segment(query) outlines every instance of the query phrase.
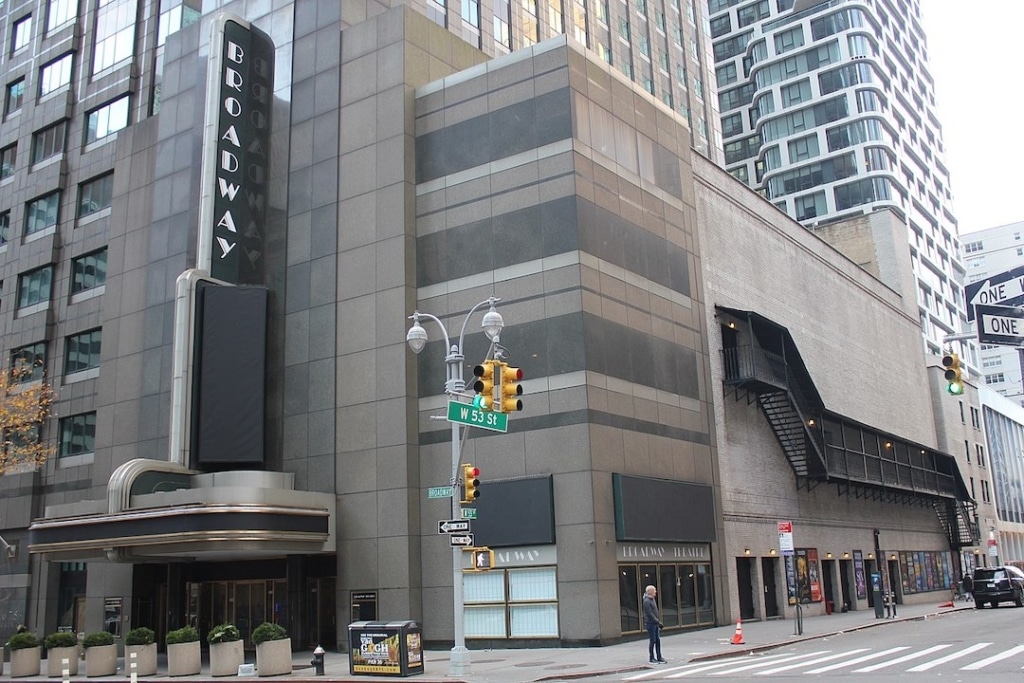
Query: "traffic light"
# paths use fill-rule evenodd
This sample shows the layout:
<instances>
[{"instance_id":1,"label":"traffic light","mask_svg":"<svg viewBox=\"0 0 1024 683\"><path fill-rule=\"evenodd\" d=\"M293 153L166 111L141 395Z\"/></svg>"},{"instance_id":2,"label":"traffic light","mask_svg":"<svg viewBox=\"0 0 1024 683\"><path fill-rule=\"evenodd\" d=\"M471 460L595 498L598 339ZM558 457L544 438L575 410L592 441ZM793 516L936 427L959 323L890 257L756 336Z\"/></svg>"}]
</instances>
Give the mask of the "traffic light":
<instances>
[{"instance_id":1,"label":"traffic light","mask_svg":"<svg viewBox=\"0 0 1024 683\"><path fill-rule=\"evenodd\" d=\"M461 500L462 503L473 503L479 498L480 494L479 488L480 484L479 476L480 474L480 469L470 464L465 464L463 467L463 496Z\"/></svg>"},{"instance_id":2,"label":"traffic light","mask_svg":"<svg viewBox=\"0 0 1024 683\"><path fill-rule=\"evenodd\" d=\"M471 554L471 569L475 571L486 571L494 568L494 551L486 547L468 548Z\"/></svg>"},{"instance_id":3,"label":"traffic light","mask_svg":"<svg viewBox=\"0 0 1024 683\"><path fill-rule=\"evenodd\" d=\"M947 392L952 395L961 395L964 393L963 374L963 370L960 358L955 352L949 352L944 355L942 359L942 364L945 369L944 376L947 382Z\"/></svg>"},{"instance_id":4,"label":"traffic light","mask_svg":"<svg viewBox=\"0 0 1024 683\"><path fill-rule=\"evenodd\" d=\"M521 368L511 367L504 363L500 363L500 402L498 409L500 412L507 413L515 411L521 411L523 406L522 401L517 397L523 394L522 386L518 382L522 379L523 375Z\"/></svg>"},{"instance_id":5,"label":"traffic light","mask_svg":"<svg viewBox=\"0 0 1024 683\"><path fill-rule=\"evenodd\" d=\"M495 370L498 365L498 361L492 360L486 360L480 364L475 366L473 372L478 379L474 382L473 387L476 394L473 403L473 407L489 411L494 409L494 379Z\"/></svg>"}]
</instances>

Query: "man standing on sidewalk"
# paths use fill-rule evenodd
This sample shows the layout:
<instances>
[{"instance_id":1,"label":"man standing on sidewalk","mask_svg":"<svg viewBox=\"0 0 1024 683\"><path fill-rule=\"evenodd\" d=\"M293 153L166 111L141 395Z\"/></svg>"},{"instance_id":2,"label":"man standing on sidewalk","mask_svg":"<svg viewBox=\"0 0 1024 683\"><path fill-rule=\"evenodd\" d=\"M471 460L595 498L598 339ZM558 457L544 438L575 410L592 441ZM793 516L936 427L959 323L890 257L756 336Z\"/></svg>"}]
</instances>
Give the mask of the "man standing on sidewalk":
<instances>
[{"instance_id":1,"label":"man standing on sidewalk","mask_svg":"<svg viewBox=\"0 0 1024 683\"><path fill-rule=\"evenodd\" d=\"M655 599L657 591L653 584L646 587L643 599L643 611L645 624L649 637L649 663L666 663L666 660L662 658L660 632L663 625L660 619L660 613Z\"/></svg>"}]
</instances>

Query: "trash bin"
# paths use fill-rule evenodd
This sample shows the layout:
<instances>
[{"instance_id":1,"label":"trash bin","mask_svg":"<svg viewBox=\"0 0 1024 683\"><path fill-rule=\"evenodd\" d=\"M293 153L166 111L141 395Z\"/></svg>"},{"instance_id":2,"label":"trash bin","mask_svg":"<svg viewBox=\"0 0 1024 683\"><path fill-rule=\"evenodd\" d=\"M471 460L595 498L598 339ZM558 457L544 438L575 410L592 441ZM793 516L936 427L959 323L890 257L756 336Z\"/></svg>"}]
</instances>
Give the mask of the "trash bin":
<instances>
[{"instance_id":1,"label":"trash bin","mask_svg":"<svg viewBox=\"0 0 1024 683\"><path fill-rule=\"evenodd\" d=\"M349 624L349 645L350 675L410 676L423 673L423 655L420 625L414 621L395 621L391 622L371 621L357 621Z\"/></svg>"}]
</instances>

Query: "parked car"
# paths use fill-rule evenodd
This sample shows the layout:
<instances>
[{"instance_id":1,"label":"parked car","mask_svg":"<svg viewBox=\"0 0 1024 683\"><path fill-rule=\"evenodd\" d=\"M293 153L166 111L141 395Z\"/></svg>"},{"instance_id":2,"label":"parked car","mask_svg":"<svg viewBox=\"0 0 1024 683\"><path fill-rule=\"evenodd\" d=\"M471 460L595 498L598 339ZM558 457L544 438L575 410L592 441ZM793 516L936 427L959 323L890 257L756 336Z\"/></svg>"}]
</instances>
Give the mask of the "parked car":
<instances>
[{"instance_id":1,"label":"parked car","mask_svg":"<svg viewBox=\"0 0 1024 683\"><path fill-rule=\"evenodd\" d=\"M980 567L975 569L973 577L973 595L976 607L980 609L988 602L994 608L1000 602L1013 601L1017 607L1024 606L1024 572L1014 566L998 566L996 567Z\"/></svg>"}]
</instances>

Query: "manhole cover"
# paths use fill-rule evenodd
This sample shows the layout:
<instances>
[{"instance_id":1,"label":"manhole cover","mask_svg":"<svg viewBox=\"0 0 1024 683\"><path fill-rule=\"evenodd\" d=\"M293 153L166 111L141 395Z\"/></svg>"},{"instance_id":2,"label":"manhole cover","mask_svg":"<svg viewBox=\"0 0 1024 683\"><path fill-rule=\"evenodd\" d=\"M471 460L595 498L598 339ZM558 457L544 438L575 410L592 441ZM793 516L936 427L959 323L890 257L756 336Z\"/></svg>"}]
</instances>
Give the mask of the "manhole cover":
<instances>
[{"instance_id":1,"label":"manhole cover","mask_svg":"<svg viewBox=\"0 0 1024 683\"><path fill-rule=\"evenodd\" d=\"M513 665L516 667L526 667L547 666L555 663L552 661L538 661L536 662L529 662L517 664Z\"/></svg>"}]
</instances>

